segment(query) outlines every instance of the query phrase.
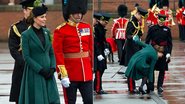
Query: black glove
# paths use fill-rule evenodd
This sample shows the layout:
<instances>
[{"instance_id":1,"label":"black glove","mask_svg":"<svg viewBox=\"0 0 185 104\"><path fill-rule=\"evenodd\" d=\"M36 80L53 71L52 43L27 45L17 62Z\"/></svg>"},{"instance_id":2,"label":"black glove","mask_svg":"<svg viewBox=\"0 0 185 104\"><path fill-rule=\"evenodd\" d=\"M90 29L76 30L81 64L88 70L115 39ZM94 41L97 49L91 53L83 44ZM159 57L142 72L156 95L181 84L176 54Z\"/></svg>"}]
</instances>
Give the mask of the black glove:
<instances>
[{"instance_id":1,"label":"black glove","mask_svg":"<svg viewBox=\"0 0 185 104\"><path fill-rule=\"evenodd\" d=\"M54 68L50 68L49 73L48 77L49 76L50 78L55 74L53 73L57 70Z\"/></svg>"},{"instance_id":2,"label":"black glove","mask_svg":"<svg viewBox=\"0 0 185 104\"><path fill-rule=\"evenodd\" d=\"M51 77L50 72L51 71L46 71L45 69L41 69L39 72L39 74L43 76L46 80L50 78Z\"/></svg>"},{"instance_id":3,"label":"black glove","mask_svg":"<svg viewBox=\"0 0 185 104\"><path fill-rule=\"evenodd\" d=\"M54 68L50 68L50 74L55 74L53 73L57 70Z\"/></svg>"}]
</instances>

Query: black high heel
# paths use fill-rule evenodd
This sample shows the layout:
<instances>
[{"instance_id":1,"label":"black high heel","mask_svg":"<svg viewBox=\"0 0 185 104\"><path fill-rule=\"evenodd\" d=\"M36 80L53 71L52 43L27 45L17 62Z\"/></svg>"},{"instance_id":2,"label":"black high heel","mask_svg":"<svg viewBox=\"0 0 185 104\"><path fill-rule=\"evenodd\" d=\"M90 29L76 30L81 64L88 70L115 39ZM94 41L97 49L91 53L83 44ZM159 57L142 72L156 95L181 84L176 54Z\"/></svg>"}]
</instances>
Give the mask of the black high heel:
<instances>
[{"instance_id":1,"label":"black high heel","mask_svg":"<svg viewBox=\"0 0 185 104\"><path fill-rule=\"evenodd\" d=\"M142 87L139 87L139 92L143 95L148 93L145 91L145 89L144 91Z\"/></svg>"}]
</instances>

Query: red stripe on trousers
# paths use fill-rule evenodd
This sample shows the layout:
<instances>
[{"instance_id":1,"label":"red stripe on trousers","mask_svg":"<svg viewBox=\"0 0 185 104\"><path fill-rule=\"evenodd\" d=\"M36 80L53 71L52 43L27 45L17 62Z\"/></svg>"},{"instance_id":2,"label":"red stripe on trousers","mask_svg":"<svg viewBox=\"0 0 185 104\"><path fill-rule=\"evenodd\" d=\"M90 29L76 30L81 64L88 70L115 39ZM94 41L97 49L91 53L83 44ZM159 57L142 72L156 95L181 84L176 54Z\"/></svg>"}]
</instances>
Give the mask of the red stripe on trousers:
<instances>
[{"instance_id":1,"label":"red stripe on trousers","mask_svg":"<svg viewBox=\"0 0 185 104\"><path fill-rule=\"evenodd\" d=\"M132 78L129 78L129 88L132 93L133 90L133 82Z\"/></svg>"},{"instance_id":2,"label":"red stripe on trousers","mask_svg":"<svg viewBox=\"0 0 185 104\"><path fill-rule=\"evenodd\" d=\"M65 89L62 85L63 89L63 91L65 104L68 104L68 99L67 95L66 88Z\"/></svg>"},{"instance_id":3,"label":"red stripe on trousers","mask_svg":"<svg viewBox=\"0 0 185 104\"><path fill-rule=\"evenodd\" d=\"M98 69L96 72L96 80L97 78L96 87L96 92L99 92L100 90L100 71Z\"/></svg>"}]
</instances>

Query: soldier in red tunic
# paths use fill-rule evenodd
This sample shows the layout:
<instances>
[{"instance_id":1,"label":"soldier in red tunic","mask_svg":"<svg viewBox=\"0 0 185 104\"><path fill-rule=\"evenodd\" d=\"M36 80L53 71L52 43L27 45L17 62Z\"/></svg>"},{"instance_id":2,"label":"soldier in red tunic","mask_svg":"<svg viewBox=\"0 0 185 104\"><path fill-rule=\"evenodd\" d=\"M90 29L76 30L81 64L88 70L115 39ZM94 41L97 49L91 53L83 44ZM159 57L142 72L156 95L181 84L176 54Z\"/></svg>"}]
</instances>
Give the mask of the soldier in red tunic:
<instances>
[{"instance_id":1,"label":"soldier in red tunic","mask_svg":"<svg viewBox=\"0 0 185 104\"><path fill-rule=\"evenodd\" d=\"M148 12L147 23L148 27L150 27L154 25L157 25L158 21L157 23L158 17L157 16L160 11L160 10L157 6L157 4L156 4L151 8L153 9L149 9Z\"/></svg>"},{"instance_id":2,"label":"soldier in red tunic","mask_svg":"<svg viewBox=\"0 0 185 104\"><path fill-rule=\"evenodd\" d=\"M166 16L166 20L164 24L165 26L170 27L174 25L175 25L173 18L172 10L169 8L169 0L163 0L162 3L162 9L160 10L160 14L165 15Z\"/></svg>"},{"instance_id":3,"label":"soldier in red tunic","mask_svg":"<svg viewBox=\"0 0 185 104\"><path fill-rule=\"evenodd\" d=\"M118 10L117 8L118 14L120 17L115 19L114 18L114 23L111 31L112 33L113 38L115 39L118 50L118 58L119 60L117 61L120 61L122 56L122 52L123 46L125 42L126 37L125 36L125 32L127 25L127 24L129 20L126 18L125 17L127 14L127 7L124 5L119 5Z\"/></svg>"},{"instance_id":4,"label":"soldier in red tunic","mask_svg":"<svg viewBox=\"0 0 185 104\"><path fill-rule=\"evenodd\" d=\"M93 104L93 92L92 87L93 89L92 82L93 75L92 70L92 31L90 25L86 23L82 22L83 15L87 12L87 0L62 0L63 8L63 15L66 22L59 26L58 26L54 32L53 46L56 59L57 66L58 78L61 79L61 83L63 87L64 96L65 104L75 104L77 95L77 88L80 91L84 104Z\"/></svg>"},{"instance_id":5,"label":"soldier in red tunic","mask_svg":"<svg viewBox=\"0 0 185 104\"><path fill-rule=\"evenodd\" d=\"M179 30L179 37L180 41L185 41L185 2L183 2L180 0L179 3L179 9L176 10L176 16L178 24Z\"/></svg>"}]
</instances>

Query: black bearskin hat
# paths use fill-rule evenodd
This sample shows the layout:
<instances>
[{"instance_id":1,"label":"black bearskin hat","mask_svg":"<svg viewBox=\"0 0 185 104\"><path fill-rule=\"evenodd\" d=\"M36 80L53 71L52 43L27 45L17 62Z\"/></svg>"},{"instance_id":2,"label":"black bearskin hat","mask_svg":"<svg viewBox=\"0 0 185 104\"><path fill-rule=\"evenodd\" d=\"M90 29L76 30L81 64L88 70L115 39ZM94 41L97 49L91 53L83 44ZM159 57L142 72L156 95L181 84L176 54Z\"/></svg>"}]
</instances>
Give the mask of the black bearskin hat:
<instances>
[{"instance_id":1,"label":"black bearskin hat","mask_svg":"<svg viewBox=\"0 0 185 104\"><path fill-rule=\"evenodd\" d=\"M166 6L169 7L169 0L163 0L162 2L162 6Z\"/></svg>"},{"instance_id":2,"label":"black bearskin hat","mask_svg":"<svg viewBox=\"0 0 185 104\"><path fill-rule=\"evenodd\" d=\"M149 8L151 8L156 4L155 0L150 0L149 4Z\"/></svg>"},{"instance_id":3,"label":"black bearskin hat","mask_svg":"<svg viewBox=\"0 0 185 104\"><path fill-rule=\"evenodd\" d=\"M128 9L126 5L119 5L117 11L118 11L118 15L121 17L125 17L123 16L127 15L127 11Z\"/></svg>"},{"instance_id":4,"label":"black bearskin hat","mask_svg":"<svg viewBox=\"0 0 185 104\"><path fill-rule=\"evenodd\" d=\"M70 14L81 13L82 13L82 15L86 14L87 10L87 0L62 0L62 6L63 12L63 16L66 22L68 19Z\"/></svg>"}]
</instances>

